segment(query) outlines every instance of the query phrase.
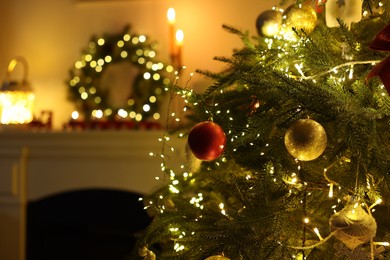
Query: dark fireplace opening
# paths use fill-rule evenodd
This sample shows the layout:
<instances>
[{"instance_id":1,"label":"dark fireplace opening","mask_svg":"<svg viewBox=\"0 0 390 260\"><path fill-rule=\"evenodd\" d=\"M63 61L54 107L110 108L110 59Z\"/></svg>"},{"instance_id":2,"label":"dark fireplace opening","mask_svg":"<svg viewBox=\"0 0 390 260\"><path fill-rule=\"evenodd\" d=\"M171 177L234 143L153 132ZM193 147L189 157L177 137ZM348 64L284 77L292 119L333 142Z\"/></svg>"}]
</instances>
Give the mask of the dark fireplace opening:
<instances>
[{"instance_id":1,"label":"dark fireplace opening","mask_svg":"<svg viewBox=\"0 0 390 260\"><path fill-rule=\"evenodd\" d=\"M92 189L88 190L73 191L51 196L37 201L29 202L27 209L27 260L75 260L79 259L88 260L120 260L137 259L135 245L139 233L150 224L151 218L143 208L143 203L138 199L143 195L125 191L102 189Z\"/></svg>"}]
</instances>

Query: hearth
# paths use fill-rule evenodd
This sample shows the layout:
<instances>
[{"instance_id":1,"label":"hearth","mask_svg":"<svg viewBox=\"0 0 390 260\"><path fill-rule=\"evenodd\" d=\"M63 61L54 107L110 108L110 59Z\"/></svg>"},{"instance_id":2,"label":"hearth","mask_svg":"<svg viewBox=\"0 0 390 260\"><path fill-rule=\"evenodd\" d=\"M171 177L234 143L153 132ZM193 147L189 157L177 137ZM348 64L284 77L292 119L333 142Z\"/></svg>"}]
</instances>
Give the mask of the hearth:
<instances>
[{"instance_id":1,"label":"hearth","mask_svg":"<svg viewBox=\"0 0 390 260\"><path fill-rule=\"evenodd\" d=\"M59 194L28 203L27 212L27 260L73 260L77 259L90 260L116 260L135 259L136 253L135 245L138 233L150 223L151 219L143 209L143 204L139 200L140 194L125 191L106 189L91 189L85 190L72 191Z\"/></svg>"}]
</instances>

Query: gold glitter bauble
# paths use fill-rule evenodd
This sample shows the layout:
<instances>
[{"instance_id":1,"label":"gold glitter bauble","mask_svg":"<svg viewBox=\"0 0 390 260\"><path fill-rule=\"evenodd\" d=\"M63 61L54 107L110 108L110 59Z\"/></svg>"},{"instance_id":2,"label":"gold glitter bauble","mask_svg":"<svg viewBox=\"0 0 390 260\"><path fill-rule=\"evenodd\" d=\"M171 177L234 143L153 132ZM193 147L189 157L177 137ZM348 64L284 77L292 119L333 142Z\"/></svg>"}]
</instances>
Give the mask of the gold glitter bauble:
<instances>
[{"instance_id":1,"label":"gold glitter bauble","mask_svg":"<svg viewBox=\"0 0 390 260\"><path fill-rule=\"evenodd\" d=\"M325 130L322 125L315 121L310 119L301 119L293 123L293 124L285 133L284 141L288 152L294 157L299 160L304 161L310 161L315 159L319 157L324 151L326 147L327 143L327 138Z\"/></svg>"},{"instance_id":2,"label":"gold glitter bauble","mask_svg":"<svg viewBox=\"0 0 390 260\"><path fill-rule=\"evenodd\" d=\"M267 10L259 15L256 21L256 25L257 33L261 36L271 37L277 34L279 31L282 25L282 13L274 10Z\"/></svg>"},{"instance_id":3,"label":"gold glitter bauble","mask_svg":"<svg viewBox=\"0 0 390 260\"><path fill-rule=\"evenodd\" d=\"M317 15L315 11L312 7L308 5L304 5L300 7L296 5L292 5L285 10L284 14L285 20L285 24L287 31L293 31L293 28L299 32L299 31L303 30L308 34L309 34L313 31L316 26L317 22Z\"/></svg>"},{"instance_id":4,"label":"gold glitter bauble","mask_svg":"<svg viewBox=\"0 0 390 260\"><path fill-rule=\"evenodd\" d=\"M206 260L230 260L230 259L222 255L214 255L216 256L211 256L205 259Z\"/></svg>"},{"instance_id":5,"label":"gold glitter bauble","mask_svg":"<svg viewBox=\"0 0 390 260\"><path fill-rule=\"evenodd\" d=\"M369 242L376 234L377 226L375 219L369 214L359 205L355 205L351 203L339 212L335 213L330 219L330 228L332 232L335 232L334 236L346 245L351 250L362 244Z\"/></svg>"}]
</instances>

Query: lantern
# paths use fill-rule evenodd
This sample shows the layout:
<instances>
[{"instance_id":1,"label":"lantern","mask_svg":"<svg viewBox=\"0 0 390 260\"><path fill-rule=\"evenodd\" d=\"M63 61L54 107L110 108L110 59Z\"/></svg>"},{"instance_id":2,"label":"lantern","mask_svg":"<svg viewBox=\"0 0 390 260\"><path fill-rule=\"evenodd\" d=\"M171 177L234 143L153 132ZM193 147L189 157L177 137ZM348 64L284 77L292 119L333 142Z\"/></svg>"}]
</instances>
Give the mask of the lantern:
<instances>
[{"instance_id":1,"label":"lantern","mask_svg":"<svg viewBox=\"0 0 390 260\"><path fill-rule=\"evenodd\" d=\"M12 124L27 124L33 120L33 106L35 97L31 88L27 81L27 63L25 59L21 57L14 57L10 62L7 69L6 78L0 90L0 123L5 125ZM24 73L22 81L17 81L11 80L11 74L18 63L23 64L24 68Z\"/></svg>"}]
</instances>

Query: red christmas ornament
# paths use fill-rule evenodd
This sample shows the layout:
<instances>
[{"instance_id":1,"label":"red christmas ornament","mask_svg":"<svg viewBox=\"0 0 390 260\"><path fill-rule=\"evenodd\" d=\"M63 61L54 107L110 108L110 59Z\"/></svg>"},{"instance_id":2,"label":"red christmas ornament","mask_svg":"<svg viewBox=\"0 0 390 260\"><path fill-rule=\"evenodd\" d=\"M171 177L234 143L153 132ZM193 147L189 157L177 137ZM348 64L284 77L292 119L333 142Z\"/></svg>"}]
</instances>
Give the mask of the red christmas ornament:
<instances>
[{"instance_id":1,"label":"red christmas ornament","mask_svg":"<svg viewBox=\"0 0 390 260\"><path fill-rule=\"evenodd\" d=\"M325 8L326 0L316 0L314 6L314 8L317 14L318 12L319 14L324 12ZM306 1L305 3L306 5L310 5L312 1Z\"/></svg>"},{"instance_id":2,"label":"red christmas ornament","mask_svg":"<svg viewBox=\"0 0 390 260\"><path fill-rule=\"evenodd\" d=\"M224 150L226 141L226 136L222 128L217 124L213 122L209 121L205 121L197 124L191 129L189 133L187 142L190 149L196 158L206 161L211 161L216 159L221 156Z\"/></svg>"},{"instance_id":3,"label":"red christmas ornament","mask_svg":"<svg viewBox=\"0 0 390 260\"><path fill-rule=\"evenodd\" d=\"M388 57L376 65L374 67L370 72L367 77L367 80L375 76L379 76L379 77L383 83L388 93L390 94L390 56Z\"/></svg>"},{"instance_id":4,"label":"red christmas ornament","mask_svg":"<svg viewBox=\"0 0 390 260\"><path fill-rule=\"evenodd\" d=\"M379 63L375 66L374 67L367 76L366 80L368 80L373 77L375 76L379 76L379 77L383 83L388 93L390 94L390 56L388 56L388 57ZM389 23L386 27L379 32L369 47L372 49L382 51L390 51L390 25Z\"/></svg>"},{"instance_id":5,"label":"red christmas ornament","mask_svg":"<svg viewBox=\"0 0 390 260\"><path fill-rule=\"evenodd\" d=\"M371 43L369 47L372 49L382 51L390 51L390 24L389 24L377 34L375 38Z\"/></svg>"}]
</instances>

